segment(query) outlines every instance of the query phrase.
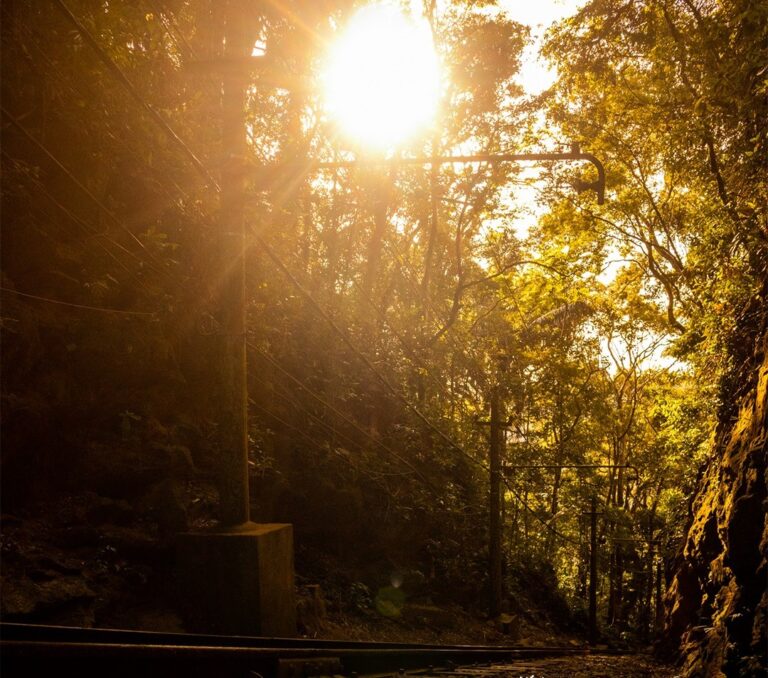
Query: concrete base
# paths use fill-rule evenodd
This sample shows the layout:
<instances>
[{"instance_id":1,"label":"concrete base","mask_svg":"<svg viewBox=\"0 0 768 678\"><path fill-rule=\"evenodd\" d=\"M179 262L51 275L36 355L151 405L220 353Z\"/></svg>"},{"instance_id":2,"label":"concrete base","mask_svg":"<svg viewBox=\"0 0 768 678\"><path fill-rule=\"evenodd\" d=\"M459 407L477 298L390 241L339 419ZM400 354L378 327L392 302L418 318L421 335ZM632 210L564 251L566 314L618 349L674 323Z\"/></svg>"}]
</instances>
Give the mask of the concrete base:
<instances>
[{"instance_id":1,"label":"concrete base","mask_svg":"<svg viewBox=\"0 0 768 678\"><path fill-rule=\"evenodd\" d=\"M181 607L191 631L207 633L275 637L293 637L296 633L296 611L294 587L293 536L292 526L288 524L265 524L247 523L231 529L200 533L183 533L178 536L176 558Z\"/></svg>"}]
</instances>

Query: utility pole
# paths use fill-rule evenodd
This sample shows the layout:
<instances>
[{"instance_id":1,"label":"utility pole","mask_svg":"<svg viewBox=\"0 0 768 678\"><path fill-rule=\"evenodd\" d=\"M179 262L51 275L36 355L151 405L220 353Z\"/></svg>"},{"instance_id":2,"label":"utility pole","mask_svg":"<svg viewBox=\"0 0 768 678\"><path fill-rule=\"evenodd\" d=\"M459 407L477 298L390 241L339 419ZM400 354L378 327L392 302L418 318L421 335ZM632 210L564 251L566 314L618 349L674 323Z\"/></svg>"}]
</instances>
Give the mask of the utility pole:
<instances>
[{"instance_id":1,"label":"utility pole","mask_svg":"<svg viewBox=\"0 0 768 678\"><path fill-rule=\"evenodd\" d=\"M248 476L248 408L246 351L246 275L245 266L246 234L245 230L246 160L247 152L245 110L249 74L245 68L225 69L222 79L222 146L224 161L221 177L221 238L219 272L222 277L217 295L222 331L218 368L221 376L220 411L222 454L219 477L220 519L222 526L229 527L246 524L250 519ZM254 24L241 14L250 10L248 3L229 1L225 18L225 60L236 62L249 58L255 37L250 30Z\"/></svg>"},{"instance_id":2,"label":"utility pole","mask_svg":"<svg viewBox=\"0 0 768 678\"><path fill-rule=\"evenodd\" d=\"M257 6L249 0L222 0L216 7L222 13L224 58L212 64L221 67L222 140L224 160L221 177L221 224L214 258L216 267L213 293L220 330L216 343L217 401L213 406L220 428L221 455L218 468L219 505L219 527L213 531L181 533L177 540L177 578L186 624L192 630L205 633L289 637L296 634L292 525L286 524L257 524L250 521L248 474L248 411L246 353L246 323L245 250L246 240L245 217L247 152L245 111L251 66L249 62L261 19Z\"/></svg>"},{"instance_id":3,"label":"utility pole","mask_svg":"<svg viewBox=\"0 0 768 678\"><path fill-rule=\"evenodd\" d=\"M597 498L593 493L591 500L591 510L586 514L590 516L590 560L589 583L589 644L593 646L597 644L598 637L597 616L597 577L598 573L597 550L598 546L597 539Z\"/></svg>"},{"instance_id":4,"label":"utility pole","mask_svg":"<svg viewBox=\"0 0 768 678\"><path fill-rule=\"evenodd\" d=\"M656 562L655 600L654 632L658 632L662 628L664 621L664 615L662 589L662 581L663 577L662 564L662 557L661 548L659 548L659 556Z\"/></svg>"},{"instance_id":5,"label":"utility pole","mask_svg":"<svg viewBox=\"0 0 768 678\"><path fill-rule=\"evenodd\" d=\"M502 592L502 551L501 547L502 537L501 510L501 455L503 422L501 421L499 387L492 386L490 406L490 435L489 458L490 465L489 512L489 565L490 599L489 610L491 618L497 618L501 612Z\"/></svg>"},{"instance_id":6,"label":"utility pole","mask_svg":"<svg viewBox=\"0 0 768 678\"><path fill-rule=\"evenodd\" d=\"M653 540L653 515L649 515L649 521L647 543L647 558L646 567L647 577L644 606L646 611L642 632L646 640L649 639L653 632L652 609L654 565L654 549L655 543Z\"/></svg>"},{"instance_id":7,"label":"utility pole","mask_svg":"<svg viewBox=\"0 0 768 678\"><path fill-rule=\"evenodd\" d=\"M479 425L489 425L489 572L489 617L494 618L498 617L501 611L503 593L502 572L502 509L501 494L503 431L509 426L508 422L502 419L500 388L498 384L494 384L491 388L490 395L490 421L478 421Z\"/></svg>"}]
</instances>

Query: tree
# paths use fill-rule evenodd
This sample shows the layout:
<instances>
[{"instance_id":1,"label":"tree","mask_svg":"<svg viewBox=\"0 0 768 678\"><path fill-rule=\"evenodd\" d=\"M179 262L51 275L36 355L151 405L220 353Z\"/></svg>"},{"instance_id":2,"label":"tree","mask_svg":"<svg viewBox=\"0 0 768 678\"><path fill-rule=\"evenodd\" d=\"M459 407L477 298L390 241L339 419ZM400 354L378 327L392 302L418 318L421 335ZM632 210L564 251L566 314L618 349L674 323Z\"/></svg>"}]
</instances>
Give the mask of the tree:
<instances>
[{"instance_id":1,"label":"tree","mask_svg":"<svg viewBox=\"0 0 768 678\"><path fill-rule=\"evenodd\" d=\"M748 428L757 441L765 425L745 422L762 397L758 386L764 352L766 283L766 129L766 7L761 3L734 1L719 2L655 1L629 3L599 0L590 3L551 33L548 50L562 73L547 110L568 136L586 138L609 165L610 208L598 212L573 203L580 232L593 233L603 252L614 251L632 260L626 271L641 275L641 295L665 311L668 328L679 335L672 350L692 364L706 401L714 394L710 385L717 384L717 437L693 503L684 552L680 555L672 588L668 639L675 646L699 613L715 625L702 643L689 643L686 649L691 673L708 670L749 671L749 655L762 653L746 632L725 631L722 620L729 606L741 604L747 630L755 618L758 598L748 580L761 576L756 567L726 574L735 597L709 581L709 563L718 553L733 564L738 541L728 526L735 516L710 511L711 503L765 494L761 481L737 488L727 481L726 468L765 469L764 450L737 447L735 440ZM732 655L701 650L701 645L725 647L725 636L731 638ZM755 555L759 538L752 534L741 548ZM729 539L706 540L718 531L732 535ZM740 407L744 422L733 424Z\"/></svg>"}]
</instances>

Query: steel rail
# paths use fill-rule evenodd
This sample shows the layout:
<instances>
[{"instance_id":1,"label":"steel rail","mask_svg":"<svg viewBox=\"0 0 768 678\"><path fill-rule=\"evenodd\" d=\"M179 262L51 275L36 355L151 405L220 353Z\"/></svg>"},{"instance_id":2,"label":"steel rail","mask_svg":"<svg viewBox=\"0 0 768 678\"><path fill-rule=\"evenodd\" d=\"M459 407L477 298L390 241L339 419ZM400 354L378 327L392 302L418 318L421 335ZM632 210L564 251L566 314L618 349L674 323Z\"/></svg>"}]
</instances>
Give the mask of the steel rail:
<instances>
[{"instance_id":1,"label":"steel rail","mask_svg":"<svg viewBox=\"0 0 768 678\"><path fill-rule=\"evenodd\" d=\"M407 643L297 638L285 638L165 632L103 628L87 628L64 626L4 622L0 624L0 641L29 641L134 644L160 644L195 646L230 646L260 648L305 648L309 647L326 648L348 648L437 649L449 648L479 650L520 649L517 645L488 645L460 644L447 646L443 644Z\"/></svg>"},{"instance_id":2,"label":"steel rail","mask_svg":"<svg viewBox=\"0 0 768 678\"><path fill-rule=\"evenodd\" d=\"M325 674L364 675L423 670L429 667L446 667L548 657L586 655L591 651L584 647L542 647L453 645L449 646L423 644L224 636L44 626L0 623L0 665L5 676L76 674L82 678L136 676L147 678L153 676L232 677L275 676L279 678Z\"/></svg>"}]
</instances>

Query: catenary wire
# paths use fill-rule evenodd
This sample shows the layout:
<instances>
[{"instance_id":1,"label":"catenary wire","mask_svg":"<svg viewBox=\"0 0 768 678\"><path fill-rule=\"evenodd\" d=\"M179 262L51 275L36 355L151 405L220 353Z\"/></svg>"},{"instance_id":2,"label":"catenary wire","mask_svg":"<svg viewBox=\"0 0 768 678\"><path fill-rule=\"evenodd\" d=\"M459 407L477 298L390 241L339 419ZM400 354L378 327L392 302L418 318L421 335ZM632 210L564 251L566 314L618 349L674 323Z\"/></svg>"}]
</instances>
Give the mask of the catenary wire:
<instances>
[{"instance_id":1,"label":"catenary wire","mask_svg":"<svg viewBox=\"0 0 768 678\"><path fill-rule=\"evenodd\" d=\"M318 447L317 440L308 435L305 431L287 421L272 411L262 405L253 399L249 397L249 404L255 407L267 416L288 429L297 433L307 441L314 447ZM337 456L342 459L350 466L372 480L380 480L380 477L386 476L391 474L372 473L354 464L341 453L337 450L331 447L331 451ZM306 408L303 408L306 413L311 414ZM402 476L402 473L398 473L397 476ZM330 428L338 433L332 426Z\"/></svg>"},{"instance_id":2,"label":"catenary wire","mask_svg":"<svg viewBox=\"0 0 768 678\"><path fill-rule=\"evenodd\" d=\"M365 437L412 470L416 474L423 480L434 487L434 484L429 481L421 472L406 459L379 440L374 437L346 415L340 410L330 403L286 369L276 360L267 353L251 342L247 342L249 347L260 355L298 386L304 390L321 404L334 413Z\"/></svg>"},{"instance_id":3,"label":"catenary wire","mask_svg":"<svg viewBox=\"0 0 768 678\"><path fill-rule=\"evenodd\" d=\"M137 261L142 262L142 259L103 232L99 231L94 225L81 218L64 205L37 179L24 177L31 181L35 189L41 192L65 215L74 223L89 233L84 240L103 239L108 243ZM119 266L130 275L132 279L146 290L146 283L137 277L136 272L132 270L122 261L102 242L97 242L97 246ZM20 163L17 159L12 158L3 150L2 155L6 160L12 163Z\"/></svg>"},{"instance_id":4,"label":"catenary wire","mask_svg":"<svg viewBox=\"0 0 768 678\"><path fill-rule=\"evenodd\" d=\"M157 313L146 311L135 311L73 303L32 294L4 287L0 287L0 291L35 300L47 303L69 307L84 310L100 312L109 314L157 319Z\"/></svg>"},{"instance_id":5,"label":"catenary wire","mask_svg":"<svg viewBox=\"0 0 768 678\"><path fill-rule=\"evenodd\" d=\"M112 221L143 249L146 250L145 246L138 237L138 236L125 226L84 184L39 140L33 135L4 107L0 105L0 110L13 126L47 157L52 162Z\"/></svg>"},{"instance_id":6,"label":"catenary wire","mask_svg":"<svg viewBox=\"0 0 768 678\"><path fill-rule=\"evenodd\" d=\"M282 397L291 405L299 409L313 421L340 439L345 440L354 447L359 447L359 443L329 422L321 418L284 386L281 384ZM337 456L347 461L349 465L373 479L393 476L402 477L408 474L401 471L396 473L371 472L361 468L358 464L353 464L347 457L332 446L328 448ZM308 436L306 432L287 422L274 413L268 410L250 397L249 402L281 423L292 430L298 431L307 439L311 441L314 447L318 447L317 441Z\"/></svg>"},{"instance_id":7,"label":"catenary wire","mask_svg":"<svg viewBox=\"0 0 768 678\"><path fill-rule=\"evenodd\" d=\"M388 391L410 410L431 430L463 456L486 471L490 470L488 465L468 453L444 432L436 426L414 405L401 393L397 390L385 376L380 373L370 360L352 341L349 337L320 305L309 291L305 289L272 248L259 234L252 230L253 236L269 257L278 268L288 279L294 287L316 310L348 347L374 375ZM534 518L553 534L562 540L578 545L577 541L559 532L547 522L538 515L509 483L506 479L502 478L502 482Z\"/></svg>"},{"instance_id":8,"label":"catenary wire","mask_svg":"<svg viewBox=\"0 0 768 678\"><path fill-rule=\"evenodd\" d=\"M384 375L380 373L367 356L357 348L347 335L324 310L293 275L263 238L255 232L254 236L275 264L286 276L301 294L305 296L342 340L358 357L390 393L416 415L418 419L450 446L464 456L487 470L487 465L469 454L443 431L432 423L406 396L399 392ZM209 171L157 111L143 99L131 82L118 66L101 48L96 40L61 0L54 0L55 4L75 27L82 37L96 52L101 60L129 93L150 115L171 140L182 148L186 156L209 184L220 192L220 187ZM556 535L569 541L576 542L557 532L541 519L529 505L520 498L516 491L504 480L508 488L534 516ZM19 123L13 119L16 126L20 127ZM3 113L8 115L4 108Z\"/></svg>"},{"instance_id":9,"label":"catenary wire","mask_svg":"<svg viewBox=\"0 0 768 678\"><path fill-rule=\"evenodd\" d=\"M71 11L62 0L53 0L54 3L70 23L74 26L85 42L91 46L108 70L149 115L150 117L172 142L181 148L185 155L205 181L219 192L220 187L217 181L196 155L157 110L143 98L131 81L114 61L101 47L96 39Z\"/></svg>"}]
</instances>

